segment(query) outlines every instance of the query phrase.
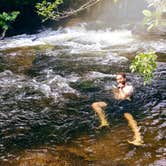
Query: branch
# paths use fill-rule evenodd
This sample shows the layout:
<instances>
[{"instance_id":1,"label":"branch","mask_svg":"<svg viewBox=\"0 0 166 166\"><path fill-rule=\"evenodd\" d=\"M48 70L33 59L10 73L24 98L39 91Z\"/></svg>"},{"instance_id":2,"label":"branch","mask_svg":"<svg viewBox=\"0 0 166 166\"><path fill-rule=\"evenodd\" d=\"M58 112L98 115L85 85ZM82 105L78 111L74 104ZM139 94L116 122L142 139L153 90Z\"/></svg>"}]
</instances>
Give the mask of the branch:
<instances>
[{"instance_id":1,"label":"branch","mask_svg":"<svg viewBox=\"0 0 166 166\"><path fill-rule=\"evenodd\" d=\"M76 9L70 9L70 11L61 12L57 12L53 13L51 17L49 17L53 20L57 20L55 21L69 17L78 13L93 6L102 1L104 0L91 0L87 2L78 8Z\"/></svg>"}]
</instances>

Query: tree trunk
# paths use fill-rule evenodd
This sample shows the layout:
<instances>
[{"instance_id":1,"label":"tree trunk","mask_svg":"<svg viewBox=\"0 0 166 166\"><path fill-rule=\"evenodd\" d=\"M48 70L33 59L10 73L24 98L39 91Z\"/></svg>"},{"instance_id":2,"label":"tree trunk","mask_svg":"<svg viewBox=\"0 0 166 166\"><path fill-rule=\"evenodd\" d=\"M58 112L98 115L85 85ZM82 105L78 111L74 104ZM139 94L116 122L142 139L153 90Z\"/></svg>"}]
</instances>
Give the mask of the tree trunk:
<instances>
[{"instance_id":1,"label":"tree trunk","mask_svg":"<svg viewBox=\"0 0 166 166\"><path fill-rule=\"evenodd\" d=\"M8 30L4 30L1 35L0 40L4 39L4 38L6 34L6 31Z\"/></svg>"}]
</instances>

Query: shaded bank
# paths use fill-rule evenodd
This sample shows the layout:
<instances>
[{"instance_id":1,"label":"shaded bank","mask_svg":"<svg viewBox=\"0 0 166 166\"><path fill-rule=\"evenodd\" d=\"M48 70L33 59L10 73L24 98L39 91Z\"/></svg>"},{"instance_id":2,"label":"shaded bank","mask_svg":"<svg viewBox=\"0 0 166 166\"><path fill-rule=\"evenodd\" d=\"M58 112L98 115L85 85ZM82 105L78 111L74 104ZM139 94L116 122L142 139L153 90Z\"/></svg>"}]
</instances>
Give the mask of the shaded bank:
<instances>
[{"instance_id":1,"label":"shaded bank","mask_svg":"<svg viewBox=\"0 0 166 166\"><path fill-rule=\"evenodd\" d=\"M8 36L12 36L24 33L31 34L37 32L38 29L41 28L41 18L37 15L35 7L37 0L27 1L22 1L24 2L17 1L1 0L0 13L5 12L20 11L20 15L18 17L15 22L12 23L9 30L7 31L6 35Z\"/></svg>"},{"instance_id":2,"label":"shaded bank","mask_svg":"<svg viewBox=\"0 0 166 166\"><path fill-rule=\"evenodd\" d=\"M11 23L10 29L7 31L6 36L14 36L20 34L26 33L27 34L31 34L36 33L40 30L45 27L49 27L54 26L59 27L58 26L63 24L63 21L52 21L50 20L44 23L42 21L43 18L37 14L36 3L39 3L43 1L39 0L19 1L1 0L0 13L6 12L8 13L14 11L19 11L20 13L20 14L16 20L15 22ZM85 1L81 0L64 0L62 4L60 5L59 5L58 9L60 12L63 11L67 11L72 8L75 9L85 3Z\"/></svg>"}]
</instances>

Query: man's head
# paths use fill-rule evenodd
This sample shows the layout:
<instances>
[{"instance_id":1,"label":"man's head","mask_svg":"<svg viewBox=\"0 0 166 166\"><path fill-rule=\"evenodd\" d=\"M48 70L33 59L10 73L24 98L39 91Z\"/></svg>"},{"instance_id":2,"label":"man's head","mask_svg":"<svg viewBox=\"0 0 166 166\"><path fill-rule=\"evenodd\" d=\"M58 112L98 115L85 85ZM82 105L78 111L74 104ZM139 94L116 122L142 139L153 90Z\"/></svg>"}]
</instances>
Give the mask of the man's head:
<instances>
[{"instance_id":1,"label":"man's head","mask_svg":"<svg viewBox=\"0 0 166 166\"><path fill-rule=\"evenodd\" d=\"M122 72L118 72L120 73L117 73L116 80L118 84L123 84L123 86L126 82L126 74Z\"/></svg>"}]
</instances>

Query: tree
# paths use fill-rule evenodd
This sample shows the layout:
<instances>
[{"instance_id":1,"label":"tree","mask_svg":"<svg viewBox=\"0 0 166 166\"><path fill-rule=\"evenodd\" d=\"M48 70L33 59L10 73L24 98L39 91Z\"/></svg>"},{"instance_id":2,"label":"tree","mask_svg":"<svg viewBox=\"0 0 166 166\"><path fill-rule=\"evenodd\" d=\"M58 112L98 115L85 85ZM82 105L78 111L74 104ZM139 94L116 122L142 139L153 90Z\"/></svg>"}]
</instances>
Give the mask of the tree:
<instances>
[{"instance_id":1,"label":"tree","mask_svg":"<svg viewBox=\"0 0 166 166\"><path fill-rule=\"evenodd\" d=\"M0 27L2 28L2 32L0 40L1 38L2 40L5 36L7 30L9 29L11 22L15 20L20 13L19 11L14 11L10 13L2 12L4 13L0 14Z\"/></svg>"},{"instance_id":2,"label":"tree","mask_svg":"<svg viewBox=\"0 0 166 166\"><path fill-rule=\"evenodd\" d=\"M37 12L38 14L44 17L44 21L48 19L55 20L57 21L58 20L66 18L76 14L82 11L95 5L104 0L87 0L82 3L80 3L84 0L76 0L82 5L76 5L79 6L75 9L68 7L71 9L65 9L64 11L60 11L59 12L58 7L63 4L62 3L66 4L70 4L68 3L72 1L70 0L70 1L68 0L68 2L64 0L55 0L52 2L46 1L48 0L44 0L40 3L38 3L36 4ZM118 0L114 0L115 2Z\"/></svg>"}]
</instances>

